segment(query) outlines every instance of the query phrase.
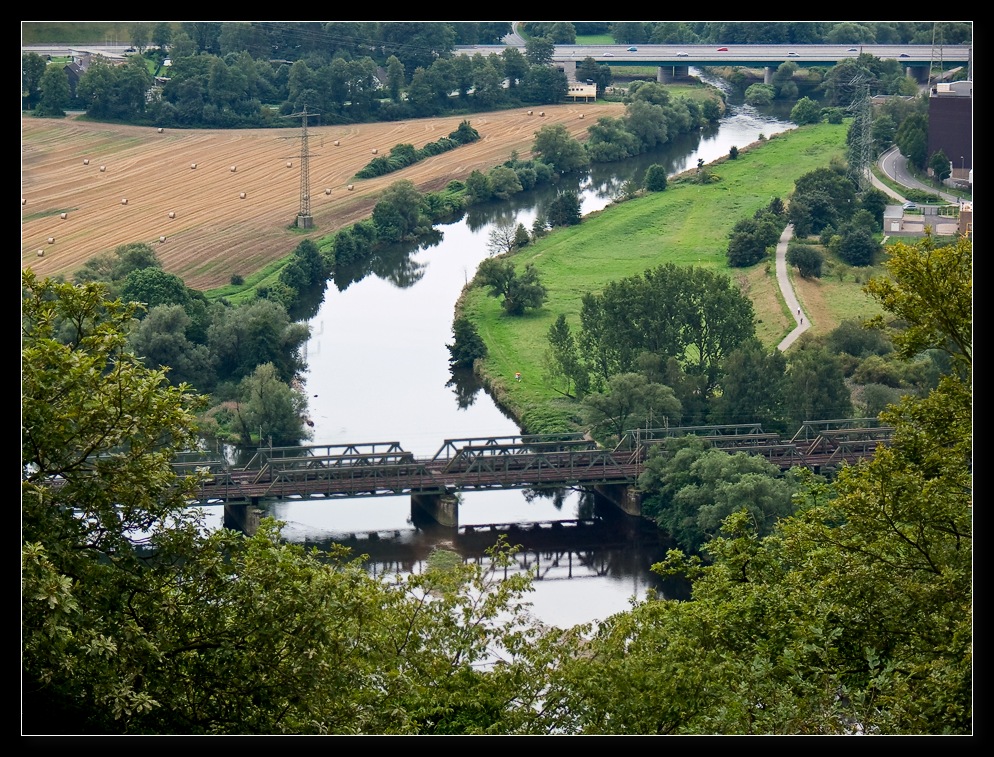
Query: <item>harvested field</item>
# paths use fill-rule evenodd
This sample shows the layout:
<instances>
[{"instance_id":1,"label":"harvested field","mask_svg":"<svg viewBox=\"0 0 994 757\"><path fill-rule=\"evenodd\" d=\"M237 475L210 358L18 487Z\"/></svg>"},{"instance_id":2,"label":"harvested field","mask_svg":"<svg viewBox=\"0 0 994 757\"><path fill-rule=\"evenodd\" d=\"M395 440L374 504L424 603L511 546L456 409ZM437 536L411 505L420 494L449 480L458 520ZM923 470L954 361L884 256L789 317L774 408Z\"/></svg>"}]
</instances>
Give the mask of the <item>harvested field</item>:
<instances>
[{"instance_id":1,"label":"harvested field","mask_svg":"<svg viewBox=\"0 0 994 757\"><path fill-rule=\"evenodd\" d=\"M293 229L300 206L302 141L300 129L220 130L180 130L22 117L22 269L30 267L41 276L61 274L69 278L87 259L131 242L152 243L165 269L181 277L189 287L205 290L228 284L233 274L247 276L290 253L303 238L317 239L369 216L382 190L402 178L412 181L422 192L437 191L454 179L464 179L474 170L485 171L507 160L515 150L522 159L530 157L535 132L544 125L563 123L575 138L586 138L587 128L603 115L621 116L624 106L618 103L584 103L508 111L361 125L309 126L308 133L310 208L315 227L306 233ZM418 149L453 132L465 119L482 135L480 140L376 179L359 180L353 176L377 154L386 156L397 143L409 143Z\"/></svg>"}]
</instances>

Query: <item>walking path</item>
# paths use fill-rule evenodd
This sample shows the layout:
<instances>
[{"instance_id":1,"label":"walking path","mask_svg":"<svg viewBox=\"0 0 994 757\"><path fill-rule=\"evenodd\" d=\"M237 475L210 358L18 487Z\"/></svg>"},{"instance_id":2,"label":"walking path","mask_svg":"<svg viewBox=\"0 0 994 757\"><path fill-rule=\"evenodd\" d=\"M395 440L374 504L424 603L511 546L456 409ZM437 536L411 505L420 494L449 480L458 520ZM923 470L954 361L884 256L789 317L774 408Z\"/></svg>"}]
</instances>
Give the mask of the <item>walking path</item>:
<instances>
[{"instance_id":1,"label":"walking path","mask_svg":"<svg viewBox=\"0 0 994 757\"><path fill-rule=\"evenodd\" d=\"M796 326L778 345L779 351L784 351L805 331L810 327L810 322L806 320L790 280L786 260L786 254L789 242L793 235L793 225L789 223L781 235L776 248L776 272L779 286L785 302L795 320Z\"/></svg>"}]
</instances>

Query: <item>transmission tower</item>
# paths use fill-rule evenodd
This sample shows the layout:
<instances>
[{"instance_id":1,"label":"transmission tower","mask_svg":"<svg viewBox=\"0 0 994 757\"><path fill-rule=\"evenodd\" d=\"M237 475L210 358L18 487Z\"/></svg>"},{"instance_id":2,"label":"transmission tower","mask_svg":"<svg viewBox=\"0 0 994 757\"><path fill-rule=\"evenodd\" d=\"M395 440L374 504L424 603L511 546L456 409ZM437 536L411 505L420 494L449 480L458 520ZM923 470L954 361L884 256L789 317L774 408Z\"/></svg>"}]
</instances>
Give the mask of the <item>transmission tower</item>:
<instances>
[{"instance_id":1,"label":"transmission tower","mask_svg":"<svg viewBox=\"0 0 994 757\"><path fill-rule=\"evenodd\" d=\"M854 93L848 109L852 114L853 118L848 149L849 176L857 183L860 192L866 191L870 185L870 168L873 157L872 126L872 111L868 85L863 74L858 74L848 83Z\"/></svg>"},{"instance_id":2,"label":"transmission tower","mask_svg":"<svg viewBox=\"0 0 994 757\"><path fill-rule=\"evenodd\" d=\"M300 136L301 144L301 153L297 156L300 160L301 171L300 188L299 209L296 221L297 228L310 228L314 225L310 210L309 152L308 141L308 116L319 115L315 113L308 114L306 104L301 113L290 114L290 118L302 117L302 131Z\"/></svg>"}]
</instances>

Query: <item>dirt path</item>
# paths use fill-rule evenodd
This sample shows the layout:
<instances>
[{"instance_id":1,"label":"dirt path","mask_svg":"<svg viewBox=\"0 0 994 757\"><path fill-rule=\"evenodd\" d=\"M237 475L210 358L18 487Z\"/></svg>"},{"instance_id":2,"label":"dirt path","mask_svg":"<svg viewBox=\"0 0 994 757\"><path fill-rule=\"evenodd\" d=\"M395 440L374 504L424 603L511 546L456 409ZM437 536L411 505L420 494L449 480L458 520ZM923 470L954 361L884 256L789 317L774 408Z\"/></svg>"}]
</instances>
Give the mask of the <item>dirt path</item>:
<instances>
[{"instance_id":1,"label":"dirt path","mask_svg":"<svg viewBox=\"0 0 994 757\"><path fill-rule=\"evenodd\" d=\"M624 106L618 103L588 103L490 113L388 123L309 127L310 203L315 228L306 234L292 229L300 207L302 146L300 129L220 130L177 130L22 117L22 192L21 263L43 276L62 274L69 278L87 259L126 243L152 242L165 269L182 277L189 287L207 289L227 284L234 273L245 276L290 253L304 237L317 239L369 216L380 192L395 181L409 179L423 192L438 190L452 179L464 179L474 170L485 171L507 160L514 150L523 158L530 157L535 132L543 125L562 122L575 137L582 138L599 116L622 116ZM453 132L466 119L482 136L480 141L422 161L403 170L376 179L356 180L353 176L377 154L386 155L399 142L419 148Z\"/></svg>"}]
</instances>

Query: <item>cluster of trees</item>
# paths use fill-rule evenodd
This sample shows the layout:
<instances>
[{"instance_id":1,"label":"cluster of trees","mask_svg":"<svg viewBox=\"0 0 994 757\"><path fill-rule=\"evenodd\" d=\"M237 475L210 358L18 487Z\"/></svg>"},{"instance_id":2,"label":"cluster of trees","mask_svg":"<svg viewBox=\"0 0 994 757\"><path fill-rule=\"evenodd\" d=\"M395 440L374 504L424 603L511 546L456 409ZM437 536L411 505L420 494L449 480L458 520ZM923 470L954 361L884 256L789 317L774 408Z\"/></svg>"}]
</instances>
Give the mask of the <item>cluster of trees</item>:
<instances>
[{"instance_id":1,"label":"cluster of trees","mask_svg":"<svg viewBox=\"0 0 994 757\"><path fill-rule=\"evenodd\" d=\"M300 349L310 335L308 325L291 320L287 308L302 290L325 282L325 263L313 242L306 240L299 245L273 284L262 288L255 299L237 306L224 300L209 302L202 292L187 288L180 278L163 270L154 250L145 243L127 244L87 262L74 278L75 284L100 286L105 295L134 304L127 332L127 348L150 367L163 372L172 387L186 386L210 397L212 406L201 420L202 433L247 444L271 438L274 444L295 444L306 435L302 417L307 400L296 381L304 366Z\"/></svg>"},{"instance_id":2,"label":"cluster of trees","mask_svg":"<svg viewBox=\"0 0 994 757\"><path fill-rule=\"evenodd\" d=\"M540 627L526 615L530 578L509 570L510 545L496 544L487 566L437 552L424 574L374 578L342 551L312 552L281 542L278 524L267 520L253 537L222 529L207 533L185 500L196 481L178 478L170 463L194 439L198 396L143 363L127 346L133 308L106 298L105 284L64 284L22 273L22 727L26 733L120 734L970 734L972 730L972 245L965 238L945 248L926 240L893 248L887 278L867 285L898 328L889 338L907 360L939 350L950 368L928 395L903 398L881 416L896 432L870 462L843 469L832 483L798 474L782 484L739 458L718 457L687 442L650 464L642 488L690 542L690 519L704 531L700 555L674 549L655 570L692 580L692 600L650 597L598 624L563 629Z\"/></svg>"},{"instance_id":3,"label":"cluster of trees","mask_svg":"<svg viewBox=\"0 0 994 757\"><path fill-rule=\"evenodd\" d=\"M356 174L356 178L372 178L396 171L426 158L443 153L465 144L469 144L480 139L478 131L471 126L469 122L464 120L457 128L446 137L436 141L427 143L420 150L409 144L399 144L394 146L388 156L379 156L374 159Z\"/></svg>"}]
</instances>

